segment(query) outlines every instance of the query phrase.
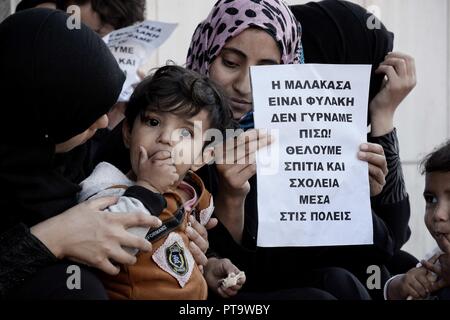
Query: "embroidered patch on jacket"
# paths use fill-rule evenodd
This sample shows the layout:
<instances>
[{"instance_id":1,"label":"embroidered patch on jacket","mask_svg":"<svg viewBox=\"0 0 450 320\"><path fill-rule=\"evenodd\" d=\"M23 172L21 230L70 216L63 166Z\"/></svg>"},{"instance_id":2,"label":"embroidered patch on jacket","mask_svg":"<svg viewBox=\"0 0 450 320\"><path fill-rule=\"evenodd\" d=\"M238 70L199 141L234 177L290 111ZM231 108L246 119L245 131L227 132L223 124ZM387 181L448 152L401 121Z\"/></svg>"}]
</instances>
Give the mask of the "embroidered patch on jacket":
<instances>
[{"instance_id":1,"label":"embroidered patch on jacket","mask_svg":"<svg viewBox=\"0 0 450 320\"><path fill-rule=\"evenodd\" d=\"M202 225L206 225L210 219L212 215L215 208L214 205L213 201L213 197L210 197L210 202L208 208L201 210L199 214L200 222Z\"/></svg>"},{"instance_id":2,"label":"embroidered patch on jacket","mask_svg":"<svg viewBox=\"0 0 450 320\"><path fill-rule=\"evenodd\" d=\"M185 245L181 236L175 232L171 232L163 244L156 250L152 256L152 258L159 267L171 275L177 280L181 287L184 287L189 280L193 270L195 262L192 255Z\"/></svg>"}]
</instances>

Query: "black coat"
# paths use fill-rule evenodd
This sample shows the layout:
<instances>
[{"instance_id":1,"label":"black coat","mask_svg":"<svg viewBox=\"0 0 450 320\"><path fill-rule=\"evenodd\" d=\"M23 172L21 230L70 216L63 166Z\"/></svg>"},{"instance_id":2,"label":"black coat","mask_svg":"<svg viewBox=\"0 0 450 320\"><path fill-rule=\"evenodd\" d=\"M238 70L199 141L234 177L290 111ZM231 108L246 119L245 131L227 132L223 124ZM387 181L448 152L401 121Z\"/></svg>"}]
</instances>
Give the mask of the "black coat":
<instances>
[{"instance_id":1,"label":"black coat","mask_svg":"<svg viewBox=\"0 0 450 320\"><path fill-rule=\"evenodd\" d=\"M0 73L7 80L0 90L5 98L0 129L0 182L3 187L0 196L0 206L2 213L0 224L0 296L47 264L55 263L55 258L40 241L30 234L29 228L70 208L76 204L76 195L79 190L78 184L84 177L87 146L80 146L65 154L55 154L55 145L64 142L88 129L96 120L106 113L116 101L122 87L124 76L111 53L100 37L83 24L80 29L69 30L66 25L68 15L60 11L44 9L30 9L10 16L0 26Z\"/></svg>"}]
</instances>

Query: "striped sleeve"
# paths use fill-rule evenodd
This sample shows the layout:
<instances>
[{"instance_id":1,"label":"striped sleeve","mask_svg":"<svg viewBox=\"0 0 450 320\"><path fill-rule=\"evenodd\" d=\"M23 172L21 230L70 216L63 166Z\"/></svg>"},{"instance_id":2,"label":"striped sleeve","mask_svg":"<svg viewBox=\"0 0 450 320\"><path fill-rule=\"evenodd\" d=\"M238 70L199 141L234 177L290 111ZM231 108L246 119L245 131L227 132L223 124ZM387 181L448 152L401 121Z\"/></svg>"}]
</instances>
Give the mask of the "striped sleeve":
<instances>
[{"instance_id":1,"label":"striped sleeve","mask_svg":"<svg viewBox=\"0 0 450 320\"><path fill-rule=\"evenodd\" d=\"M387 162L388 169L388 173L386 177L386 183L381 193L372 199L381 205L386 204L390 204L399 202L403 200L408 196L405 185L403 173L400 160L399 149L399 144L395 128L389 133L379 137L369 137L367 141L379 144L383 147Z\"/></svg>"}]
</instances>

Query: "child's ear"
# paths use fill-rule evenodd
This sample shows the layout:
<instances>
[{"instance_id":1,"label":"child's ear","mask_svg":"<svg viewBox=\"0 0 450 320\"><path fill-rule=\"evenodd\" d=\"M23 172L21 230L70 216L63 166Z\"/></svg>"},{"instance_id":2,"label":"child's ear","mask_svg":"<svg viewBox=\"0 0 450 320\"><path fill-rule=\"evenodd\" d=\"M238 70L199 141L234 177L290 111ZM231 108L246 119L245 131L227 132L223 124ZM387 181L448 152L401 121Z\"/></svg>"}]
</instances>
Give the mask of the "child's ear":
<instances>
[{"instance_id":1,"label":"child's ear","mask_svg":"<svg viewBox=\"0 0 450 320\"><path fill-rule=\"evenodd\" d=\"M122 134L124 145L128 148L130 148L131 133L131 129L128 124L128 121L125 119L122 123Z\"/></svg>"},{"instance_id":2,"label":"child's ear","mask_svg":"<svg viewBox=\"0 0 450 320\"><path fill-rule=\"evenodd\" d=\"M210 147L206 147L203 151L194 162L195 163L191 165L191 169L192 171L196 171L198 170L206 164L211 163L214 159L214 147L212 146Z\"/></svg>"}]
</instances>

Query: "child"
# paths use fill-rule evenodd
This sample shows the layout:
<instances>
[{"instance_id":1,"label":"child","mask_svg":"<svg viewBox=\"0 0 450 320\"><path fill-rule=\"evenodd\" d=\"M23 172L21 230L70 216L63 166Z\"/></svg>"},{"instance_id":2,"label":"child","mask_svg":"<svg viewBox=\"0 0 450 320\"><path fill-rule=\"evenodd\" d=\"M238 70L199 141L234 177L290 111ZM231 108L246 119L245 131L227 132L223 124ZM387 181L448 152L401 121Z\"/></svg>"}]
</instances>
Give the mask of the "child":
<instances>
[{"instance_id":1,"label":"child","mask_svg":"<svg viewBox=\"0 0 450 320\"><path fill-rule=\"evenodd\" d=\"M121 272L116 276L103 276L105 286L111 298L116 299L207 299L207 285L189 250L189 241L185 232L189 216L194 215L203 225L207 223L213 211L213 201L200 178L193 172L212 159L214 148L206 145L204 131L213 128L222 132L231 125L231 112L227 103L217 89L208 79L193 72L177 66L166 66L157 70L154 75L143 80L135 90L127 105L125 122L123 126L123 137L125 144L130 150L131 171L126 176L111 164L103 162L99 164L89 178L81 183L80 201L110 195L120 196L118 203L106 209L112 212L131 212L141 211L158 216L164 222L158 229L131 228L127 230L152 242L153 249L151 253L140 252L136 255L137 261L133 266L121 266ZM136 254L132 249L124 248L130 253Z\"/></svg>"},{"instance_id":2,"label":"child","mask_svg":"<svg viewBox=\"0 0 450 320\"><path fill-rule=\"evenodd\" d=\"M435 240L438 246L433 252L428 260L424 260L417 267L410 270L405 274L398 275L392 278L386 283L385 290L385 299L423 299L430 298L430 294L440 299L444 298L448 299L448 292L450 285L448 281L448 276L441 272L448 272L445 268L444 258L447 258L450 251L450 140L447 143L430 154L423 160L422 165L425 176L425 183L424 198L426 202L425 217L425 223L430 233Z\"/></svg>"}]
</instances>

